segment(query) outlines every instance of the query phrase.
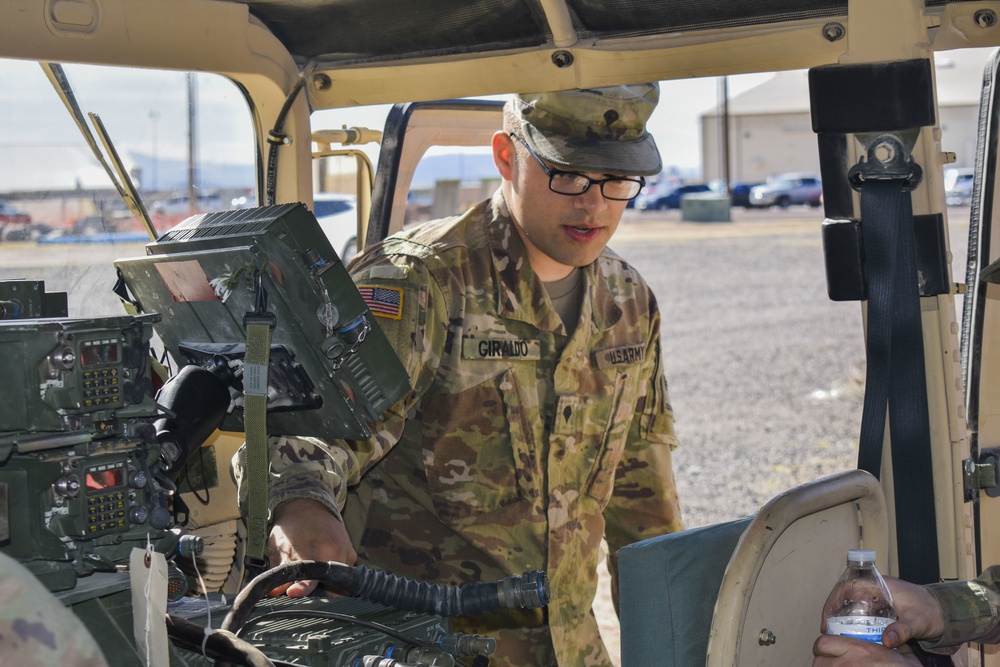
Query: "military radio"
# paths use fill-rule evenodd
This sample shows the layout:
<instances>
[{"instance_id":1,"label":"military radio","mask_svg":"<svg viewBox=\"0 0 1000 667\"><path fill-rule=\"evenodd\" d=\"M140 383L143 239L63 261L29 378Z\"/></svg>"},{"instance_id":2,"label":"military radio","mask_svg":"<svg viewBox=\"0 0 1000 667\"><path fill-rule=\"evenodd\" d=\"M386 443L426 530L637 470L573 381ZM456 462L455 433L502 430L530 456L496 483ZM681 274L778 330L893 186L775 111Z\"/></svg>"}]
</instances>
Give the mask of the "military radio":
<instances>
[{"instance_id":1,"label":"military radio","mask_svg":"<svg viewBox=\"0 0 1000 667\"><path fill-rule=\"evenodd\" d=\"M546 605L550 593L544 572L537 571L491 583L474 581L461 587L425 584L361 566L310 562L286 563L257 575L228 603L176 565L190 560L199 578L197 560L208 539L184 528L185 508L177 483L187 463L217 429L240 432L262 420L247 418L245 394L266 395L266 434L365 439L371 435L371 424L409 390L409 377L311 212L299 203L194 216L146 246L147 256L115 261L120 281L115 291L140 314L88 319L66 318L65 294L46 295L41 281L0 281L0 550L21 562L97 635L127 632L134 622L128 561L136 548L156 550L167 557L169 602L166 619L171 664L198 666L216 660L264 665L265 654L306 665L453 664L462 656L485 665L496 646L491 638L447 632L447 617ZM317 580L352 599L260 601L279 584L302 579ZM112 665L143 664L135 644L115 641L102 646ZM157 335L175 372L155 390L151 341ZM268 345L251 340L249 322L269 324ZM212 607L226 616L218 633L210 630Z\"/></svg>"},{"instance_id":2,"label":"military radio","mask_svg":"<svg viewBox=\"0 0 1000 667\"><path fill-rule=\"evenodd\" d=\"M23 563L52 591L74 588L77 578L96 571L113 572L135 546L143 546L148 538L163 539L170 524L168 488L153 423L158 415L150 372L150 341L158 314L94 319L38 318L0 321L0 348L5 369L0 387L0 542L0 549Z\"/></svg>"}]
</instances>

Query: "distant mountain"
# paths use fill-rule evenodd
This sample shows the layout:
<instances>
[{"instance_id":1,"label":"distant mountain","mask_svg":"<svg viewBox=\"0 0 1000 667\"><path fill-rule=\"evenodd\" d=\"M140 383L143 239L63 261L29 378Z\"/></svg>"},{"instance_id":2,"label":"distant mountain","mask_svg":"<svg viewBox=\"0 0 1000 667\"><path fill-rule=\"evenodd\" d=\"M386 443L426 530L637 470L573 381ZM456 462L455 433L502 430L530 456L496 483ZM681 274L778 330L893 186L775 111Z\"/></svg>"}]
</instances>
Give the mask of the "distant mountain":
<instances>
[{"instance_id":1,"label":"distant mountain","mask_svg":"<svg viewBox=\"0 0 1000 667\"><path fill-rule=\"evenodd\" d=\"M499 178L491 154L472 154L457 153L428 156L422 159L415 172L412 187L416 189L432 188L438 180L456 180L471 182ZM151 156L130 151L129 156L132 160L134 168L139 168L144 188L160 190L183 190L187 188L188 168L187 160L158 158L154 166ZM207 162L203 160L198 163L197 184L201 189L250 188L254 186L254 174L252 165L245 165Z\"/></svg>"},{"instance_id":2,"label":"distant mountain","mask_svg":"<svg viewBox=\"0 0 1000 667\"><path fill-rule=\"evenodd\" d=\"M143 189L166 190L186 190L188 182L188 162L182 159L157 158L155 164L151 156L135 152L128 152L132 162L132 172L139 171ZM250 164L215 163L202 160L197 164L196 185L202 190L221 189L242 189L253 188L255 184L254 167Z\"/></svg>"}]
</instances>

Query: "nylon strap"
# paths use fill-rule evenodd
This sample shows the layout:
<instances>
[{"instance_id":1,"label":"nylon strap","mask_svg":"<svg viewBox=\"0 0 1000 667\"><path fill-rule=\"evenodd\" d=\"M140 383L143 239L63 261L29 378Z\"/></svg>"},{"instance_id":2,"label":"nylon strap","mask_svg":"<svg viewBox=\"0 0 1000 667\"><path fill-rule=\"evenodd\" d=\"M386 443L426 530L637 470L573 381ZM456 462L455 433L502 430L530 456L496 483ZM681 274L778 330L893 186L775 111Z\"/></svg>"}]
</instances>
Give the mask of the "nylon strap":
<instances>
[{"instance_id":1,"label":"nylon strap","mask_svg":"<svg viewBox=\"0 0 1000 667\"><path fill-rule=\"evenodd\" d=\"M267 569L266 544L268 530L269 470L268 433L266 420L268 393L268 372L272 330L276 324L275 316L267 311L267 295L263 282L262 271L254 271L253 280L255 296L255 309L245 314L243 321L247 339L243 368L244 402L244 429L245 433L247 504L246 508L247 546L244 560L245 568L245 578L255 576Z\"/></svg>"},{"instance_id":2,"label":"nylon strap","mask_svg":"<svg viewBox=\"0 0 1000 667\"><path fill-rule=\"evenodd\" d=\"M900 577L921 585L939 581L939 570L926 381L918 279L915 256L912 205L907 182L901 179L865 180L860 186L862 223L868 285L868 315L866 388L861 428L858 467L879 478L888 409L896 516L896 531Z\"/></svg>"},{"instance_id":3,"label":"nylon strap","mask_svg":"<svg viewBox=\"0 0 1000 667\"><path fill-rule=\"evenodd\" d=\"M267 427L266 423L268 370L271 336L271 325L266 321L258 321L248 316L246 326L247 340L243 371L244 395L244 422L246 445L247 515L246 520L248 532L246 558L248 565L264 567L268 517L268 476L269 464Z\"/></svg>"}]
</instances>

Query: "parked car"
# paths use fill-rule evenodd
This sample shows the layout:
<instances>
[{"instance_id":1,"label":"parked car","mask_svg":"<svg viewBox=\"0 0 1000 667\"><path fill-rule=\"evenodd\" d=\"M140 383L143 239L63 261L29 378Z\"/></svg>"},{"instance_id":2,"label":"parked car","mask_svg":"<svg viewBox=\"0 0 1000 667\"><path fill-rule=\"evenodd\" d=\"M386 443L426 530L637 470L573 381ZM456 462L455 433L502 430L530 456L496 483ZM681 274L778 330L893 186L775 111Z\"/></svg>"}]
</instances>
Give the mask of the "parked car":
<instances>
[{"instance_id":1,"label":"parked car","mask_svg":"<svg viewBox=\"0 0 1000 667\"><path fill-rule=\"evenodd\" d=\"M31 220L31 216L27 213L17 208L6 201L0 200L0 225L17 224L30 224Z\"/></svg>"},{"instance_id":2,"label":"parked car","mask_svg":"<svg viewBox=\"0 0 1000 667\"><path fill-rule=\"evenodd\" d=\"M86 216L80 218L75 221L70 229L70 234L75 235L89 236L100 234L110 234L117 231L117 227L114 220L111 216L106 216L100 213Z\"/></svg>"},{"instance_id":3,"label":"parked car","mask_svg":"<svg viewBox=\"0 0 1000 667\"><path fill-rule=\"evenodd\" d=\"M750 195L752 188L764 184L756 181L746 182L737 181L733 183L730 189L731 201L731 206L747 208L751 208ZM725 192L725 182L721 180L711 182L710 186L713 191L721 193Z\"/></svg>"},{"instance_id":4,"label":"parked car","mask_svg":"<svg viewBox=\"0 0 1000 667\"><path fill-rule=\"evenodd\" d=\"M31 220L31 216L25 212L15 207L6 201L0 200L0 240L5 241L25 240L22 236L25 236L30 228Z\"/></svg>"},{"instance_id":5,"label":"parked car","mask_svg":"<svg viewBox=\"0 0 1000 667\"><path fill-rule=\"evenodd\" d=\"M682 197L691 193L708 192L711 188L706 184L694 184L658 183L651 186L647 186L648 190L641 193L636 199L635 208L642 210L663 210L680 208Z\"/></svg>"},{"instance_id":6,"label":"parked car","mask_svg":"<svg viewBox=\"0 0 1000 667\"><path fill-rule=\"evenodd\" d=\"M813 176L789 176L781 176L767 183L754 187L750 191L749 203L753 207L761 208L775 206L786 208L791 205L807 205L818 208L822 202L822 188L820 178Z\"/></svg>"},{"instance_id":7,"label":"parked car","mask_svg":"<svg viewBox=\"0 0 1000 667\"><path fill-rule=\"evenodd\" d=\"M185 194L178 194L167 199L154 201L151 207L151 212L169 216L185 216L191 214L192 210L189 196ZM196 202L194 212L220 211L224 208L221 197L217 194L199 193L196 197Z\"/></svg>"},{"instance_id":8,"label":"parked car","mask_svg":"<svg viewBox=\"0 0 1000 667\"><path fill-rule=\"evenodd\" d=\"M314 193L314 213L321 227L328 238L333 248L338 254L342 261L346 263L357 254L357 208L356 197L352 195L333 193Z\"/></svg>"},{"instance_id":9,"label":"parked car","mask_svg":"<svg viewBox=\"0 0 1000 667\"><path fill-rule=\"evenodd\" d=\"M971 204L974 178L974 169L968 168L950 168L945 170L944 175L944 185L947 205L952 206L959 206Z\"/></svg>"}]
</instances>

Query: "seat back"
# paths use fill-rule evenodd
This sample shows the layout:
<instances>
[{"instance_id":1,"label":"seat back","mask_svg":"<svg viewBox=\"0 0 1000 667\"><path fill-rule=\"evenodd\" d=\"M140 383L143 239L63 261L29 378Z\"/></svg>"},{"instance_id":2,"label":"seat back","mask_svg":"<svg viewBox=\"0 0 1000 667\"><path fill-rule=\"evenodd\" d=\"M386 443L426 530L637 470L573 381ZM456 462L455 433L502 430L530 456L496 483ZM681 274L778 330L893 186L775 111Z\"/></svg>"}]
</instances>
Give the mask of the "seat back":
<instances>
[{"instance_id":1,"label":"seat back","mask_svg":"<svg viewBox=\"0 0 1000 667\"><path fill-rule=\"evenodd\" d=\"M673 533L637 542L619 550L619 591L621 631L621 655L623 667L687 667L704 664L716 596L733 549L753 517L746 517L737 520Z\"/></svg>"},{"instance_id":2,"label":"seat back","mask_svg":"<svg viewBox=\"0 0 1000 667\"><path fill-rule=\"evenodd\" d=\"M845 566L847 549L864 547L876 549L879 567L885 571L888 553L887 513L883 492L877 480L865 471L851 470L805 484L782 493L764 505L742 535L726 569L719 589L708 645L706 667L738 667L805 666L812 664L811 647L820 630L822 605Z\"/></svg>"},{"instance_id":3,"label":"seat back","mask_svg":"<svg viewBox=\"0 0 1000 667\"><path fill-rule=\"evenodd\" d=\"M864 471L852 470L810 482L786 491L765 504L755 516L643 540L619 550L619 588L622 667L736 667L805 667L812 664L811 645L820 632L821 607L844 567L848 548L876 548L880 568L886 569L888 534L885 500L877 480Z\"/></svg>"}]
</instances>

